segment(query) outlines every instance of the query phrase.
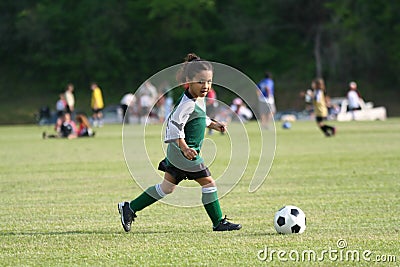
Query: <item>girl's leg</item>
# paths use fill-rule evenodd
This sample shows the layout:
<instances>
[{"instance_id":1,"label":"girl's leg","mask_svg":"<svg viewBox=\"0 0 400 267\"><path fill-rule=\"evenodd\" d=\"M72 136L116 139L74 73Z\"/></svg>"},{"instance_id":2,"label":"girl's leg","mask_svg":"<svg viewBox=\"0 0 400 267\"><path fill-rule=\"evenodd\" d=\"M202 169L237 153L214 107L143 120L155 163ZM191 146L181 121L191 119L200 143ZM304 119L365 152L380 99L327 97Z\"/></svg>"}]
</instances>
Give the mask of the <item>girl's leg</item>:
<instances>
[{"instance_id":1,"label":"girl's leg","mask_svg":"<svg viewBox=\"0 0 400 267\"><path fill-rule=\"evenodd\" d=\"M202 201L205 208L212 222L214 227L217 226L222 219L222 213L219 202L217 193L217 189L216 184L212 177L208 176L209 177L205 177L197 179L196 180L202 187Z\"/></svg>"},{"instance_id":2,"label":"girl's leg","mask_svg":"<svg viewBox=\"0 0 400 267\"><path fill-rule=\"evenodd\" d=\"M321 122L319 122L318 125L321 130L326 136L330 136L335 135L336 131L335 127L330 126L325 124Z\"/></svg>"},{"instance_id":3,"label":"girl's leg","mask_svg":"<svg viewBox=\"0 0 400 267\"><path fill-rule=\"evenodd\" d=\"M325 124L321 121L322 122L317 122L317 124L318 126L325 135L328 136L330 135L328 131L328 129Z\"/></svg>"},{"instance_id":4,"label":"girl's leg","mask_svg":"<svg viewBox=\"0 0 400 267\"><path fill-rule=\"evenodd\" d=\"M213 231L224 231L239 230L242 226L239 224L235 224L227 221L226 217L222 219L222 213L219 202L217 194L217 189L216 184L212 177L208 176L209 177L203 177L195 180L202 186L202 201L207 213L212 221L213 225Z\"/></svg>"},{"instance_id":5,"label":"girl's leg","mask_svg":"<svg viewBox=\"0 0 400 267\"><path fill-rule=\"evenodd\" d=\"M330 132L330 135L333 136L336 134L336 128L332 126L326 125L325 126L329 128Z\"/></svg>"},{"instance_id":6,"label":"girl's leg","mask_svg":"<svg viewBox=\"0 0 400 267\"><path fill-rule=\"evenodd\" d=\"M176 179L166 172L162 183L152 186L148 188L140 195L129 203L130 202L122 202L118 204L118 209L121 216L121 222L124 229L128 233L131 229L131 225L134 220L136 216L136 212L141 210L157 201L162 198L166 195L173 192L175 188L177 183Z\"/></svg>"},{"instance_id":7,"label":"girl's leg","mask_svg":"<svg viewBox=\"0 0 400 267\"><path fill-rule=\"evenodd\" d=\"M167 172L165 172L164 179L161 184L157 184L148 188L140 195L136 198L130 202L130 207L133 212L139 211L150 205L174 191L177 182L176 179Z\"/></svg>"}]
</instances>

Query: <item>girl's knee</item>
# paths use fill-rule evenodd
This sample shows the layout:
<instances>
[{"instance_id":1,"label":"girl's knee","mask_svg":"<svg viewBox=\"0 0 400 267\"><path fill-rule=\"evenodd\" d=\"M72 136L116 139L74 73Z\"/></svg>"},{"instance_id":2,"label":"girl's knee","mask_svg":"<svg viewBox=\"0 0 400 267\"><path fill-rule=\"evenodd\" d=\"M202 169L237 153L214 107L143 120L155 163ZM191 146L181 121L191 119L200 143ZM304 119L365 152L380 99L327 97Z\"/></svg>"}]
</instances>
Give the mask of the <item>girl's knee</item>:
<instances>
[{"instance_id":1,"label":"girl's knee","mask_svg":"<svg viewBox=\"0 0 400 267\"><path fill-rule=\"evenodd\" d=\"M170 175L169 173L165 173L165 176L163 182L161 183L161 187L162 191L166 194L170 194L175 190L177 182L175 178Z\"/></svg>"},{"instance_id":2,"label":"girl's knee","mask_svg":"<svg viewBox=\"0 0 400 267\"><path fill-rule=\"evenodd\" d=\"M177 185L173 185L169 184L167 185L163 183L162 185L161 183L161 188L164 193L166 194L170 194L175 190L176 186Z\"/></svg>"},{"instance_id":3,"label":"girl's knee","mask_svg":"<svg viewBox=\"0 0 400 267\"><path fill-rule=\"evenodd\" d=\"M207 179L202 181L201 186L205 188L208 187L216 187L216 183L214 179L210 177L207 177Z\"/></svg>"}]
</instances>

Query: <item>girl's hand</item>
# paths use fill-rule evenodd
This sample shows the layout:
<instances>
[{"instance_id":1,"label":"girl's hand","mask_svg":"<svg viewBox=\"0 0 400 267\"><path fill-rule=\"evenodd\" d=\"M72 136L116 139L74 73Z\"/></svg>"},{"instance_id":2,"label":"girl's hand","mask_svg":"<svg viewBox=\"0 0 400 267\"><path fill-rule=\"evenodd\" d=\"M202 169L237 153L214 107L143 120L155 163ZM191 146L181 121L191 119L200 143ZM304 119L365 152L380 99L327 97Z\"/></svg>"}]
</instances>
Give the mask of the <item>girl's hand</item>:
<instances>
[{"instance_id":1,"label":"girl's hand","mask_svg":"<svg viewBox=\"0 0 400 267\"><path fill-rule=\"evenodd\" d=\"M184 155L187 159L191 160L195 159L195 158L197 155L198 154L197 151L192 148L187 147L187 148L182 149L182 151Z\"/></svg>"},{"instance_id":2,"label":"girl's hand","mask_svg":"<svg viewBox=\"0 0 400 267\"><path fill-rule=\"evenodd\" d=\"M227 130L226 129L227 126L223 123L215 121L212 121L212 124L210 125L211 127L209 128L211 128L222 133L223 133Z\"/></svg>"}]
</instances>

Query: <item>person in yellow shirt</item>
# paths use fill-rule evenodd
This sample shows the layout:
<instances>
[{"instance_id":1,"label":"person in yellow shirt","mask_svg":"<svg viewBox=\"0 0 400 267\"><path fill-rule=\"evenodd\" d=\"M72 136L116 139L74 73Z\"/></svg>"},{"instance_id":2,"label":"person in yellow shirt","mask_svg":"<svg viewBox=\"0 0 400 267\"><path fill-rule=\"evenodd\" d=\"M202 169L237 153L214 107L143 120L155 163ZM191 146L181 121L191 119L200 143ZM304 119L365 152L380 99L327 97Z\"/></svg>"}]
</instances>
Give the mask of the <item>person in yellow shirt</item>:
<instances>
[{"instance_id":1,"label":"person in yellow shirt","mask_svg":"<svg viewBox=\"0 0 400 267\"><path fill-rule=\"evenodd\" d=\"M101 127L103 125L103 121L102 120L103 116L102 111L104 107L102 92L97 83L93 82L91 85L92 95L91 102L91 106L93 113L92 117L93 119L93 126L97 127Z\"/></svg>"},{"instance_id":2,"label":"person in yellow shirt","mask_svg":"<svg viewBox=\"0 0 400 267\"><path fill-rule=\"evenodd\" d=\"M324 80L322 78L318 78L313 80L312 85L311 84L313 91L312 97L313 95L313 100L314 110L316 118L316 122L318 126L321 130L327 137L334 136L336 133L336 128L325 124L324 121L327 120L328 112L326 101L326 92Z\"/></svg>"}]
</instances>

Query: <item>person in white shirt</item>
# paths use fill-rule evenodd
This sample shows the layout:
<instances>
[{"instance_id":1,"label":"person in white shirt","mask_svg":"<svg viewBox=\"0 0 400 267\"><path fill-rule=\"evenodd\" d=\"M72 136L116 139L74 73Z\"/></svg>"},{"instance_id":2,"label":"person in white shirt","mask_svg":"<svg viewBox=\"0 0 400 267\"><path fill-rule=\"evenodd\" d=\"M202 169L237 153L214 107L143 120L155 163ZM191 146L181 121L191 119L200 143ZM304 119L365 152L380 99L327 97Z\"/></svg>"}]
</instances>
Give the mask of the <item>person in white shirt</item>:
<instances>
[{"instance_id":1,"label":"person in white shirt","mask_svg":"<svg viewBox=\"0 0 400 267\"><path fill-rule=\"evenodd\" d=\"M233 101L231 106L230 107L233 112L237 114L238 118L243 122L247 122L249 120L253 117L253 115L250 109L248 108L247 107L241 98L235 98Z\"/></svg>"},{"instance_id":2,"label":"person in white shirt","mask_svg":"<svg viewBox=\"0 0 400 267\"><path fill-rule=\"evenodd\" d=\"M145 123L145 122L150 115L151 111L158 99L158 93L156 87L149 81L145 81L145 83L140 86L138 90L140 109L139 116L140 114L140 123Z\"/></svg>"},{"instance_id":3,"label":"person in white shirt","mask_svg":"<svg viewBox=\"0 0 400 267\"><path fill-rule=\"evenodd\" d=\"M353 81L349 83L349 90L347 94L348 106L348 110L350 111L359 110L361 109L360 104L361 97L360 94L357 89L357 83Z\"/></svg>"},{"instance_id":4,"label":"person in white shirt","mask_svg":"<svg viewBox=\"0 0 400 267\"><path fill-rule=\"evenodd\" d=\"M65 99L67 104L66 109L67 107L67 112L73 114L75 109L75 98L73 93L74 91L74 85L71 83L69 83L66 88L65 93Z\"/></svg>"},{"instance_id":5,"label":"person in white shirt","mask_svg":"<svg viewBox=\"0 0 400 267\"><path fill-rule=\"evenodd\" d=\"M127 115L127 113L129 106L134 104L136 100L136 97L131 93L126 93L122 98L120 102L120 104L122 111L122 121L129 124L129 111Z\"/></svg>"}]
</instances>

